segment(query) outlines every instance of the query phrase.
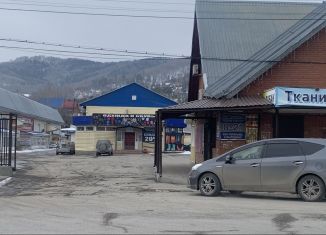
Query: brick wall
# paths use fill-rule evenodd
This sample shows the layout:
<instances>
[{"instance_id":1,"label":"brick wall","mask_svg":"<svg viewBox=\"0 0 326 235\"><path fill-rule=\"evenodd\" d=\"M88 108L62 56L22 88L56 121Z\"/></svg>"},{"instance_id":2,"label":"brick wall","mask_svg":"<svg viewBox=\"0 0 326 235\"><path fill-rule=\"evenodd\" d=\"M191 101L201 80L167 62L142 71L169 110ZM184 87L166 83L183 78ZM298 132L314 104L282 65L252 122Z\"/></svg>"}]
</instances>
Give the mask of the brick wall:
<instances>
[{"instance_id":1,"label":"brick wall","mask_svg":"<svg viewBox=\"0 0 326 235\"><path fill-rule=\"evenodd\" d=\"M246 142L245 140L217 140L216 143L217 148L215 149L215 153L218 155L222 154L229 151L233 149L241 146L247 143Z\"/></svg>"},{"instance_id":2,"label":"brick wall","mask_svg":"<svg viewBox=\"0 0 326 235\"><path fill-rule=\"evenodd\" d=\"M273 115L271 114L261 114L260 127L260 138L263 139L268 139L273 138Z\"/></svg>"},{"instance_id":3,"label":"brick wall","mask_svg":"<svg viewBox=\"0 0 326 235\"><path fill-rule=\"evenodd\" d=\"M305 116L304 121L304 137L307 138L326 138L326 116L316 115L308 115L310 116Z\"/></svg>"},{"instance_id":4,"label":"brick wall","mask_svg":"<svg viewBox=\"0 0 326 235\"><path fill-rule=\"evenodd\" d=\"M326 30L324 29L317 34L294 51L281 62L277 64L240 92L240 96L257 95L261 95L263 92L276 86L303 87L326 88L326 64L302 64L286 63L290 61L301 62L319 61L322 62L326 62Z\"/></svg>"}]
</instances>

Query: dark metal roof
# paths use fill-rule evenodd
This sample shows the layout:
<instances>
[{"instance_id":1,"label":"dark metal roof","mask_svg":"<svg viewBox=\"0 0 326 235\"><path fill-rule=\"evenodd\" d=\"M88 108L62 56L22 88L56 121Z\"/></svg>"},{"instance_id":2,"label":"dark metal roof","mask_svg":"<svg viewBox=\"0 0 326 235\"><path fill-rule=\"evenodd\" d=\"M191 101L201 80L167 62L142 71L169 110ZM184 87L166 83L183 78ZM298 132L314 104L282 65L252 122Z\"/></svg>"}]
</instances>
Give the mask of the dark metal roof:
<instances>
[{"instance_id":1,"label":"dark metal roof","mask_svg":"<svg viewBox=\"0 0 326 235\"><path fill-rule=\"evenodd\" d=\"M196 5L196 12L202 61L202 68L203 72L207 77L207 88L204 96L219 98L224 96L229 97L233 96L251 82L273 66L275 62L283 58L324 27L325 27L326 7L326 3L317 3L311 4L305 3L281 2L227 1L213 0L207 1L197 0ZM220 58L223 60L210 59L208 58Z\"/></svg>"},{"instance_id":2,"label":"dark metal roof","mask_svg":"<svg viewBox=\"0 0 326 235\"><path fill-rule=\"evenodd\" d=\"M271 102L261 97L240 97L242 98L222 99L205 99L193 101L172 106L162 109L159 110L164 111L183 111L181 110L197 111L210 109L215 110L229 109L260 108L273 108L274 106Z\"/></svg>"},{"instance_id":3,"label":"dark metal roof","mask_svg":"<svg viewBox=\"0 0 326 235\"><path fill-rule=\"evenodd\" d=\"M4 89L0 88L0 112L8 114L10 113L34 118L52 123L56 123L60 124L64 122L61 116L58 111L52 108L32 100L25 97L11 92Z\"/></svg>"}]
</instances>

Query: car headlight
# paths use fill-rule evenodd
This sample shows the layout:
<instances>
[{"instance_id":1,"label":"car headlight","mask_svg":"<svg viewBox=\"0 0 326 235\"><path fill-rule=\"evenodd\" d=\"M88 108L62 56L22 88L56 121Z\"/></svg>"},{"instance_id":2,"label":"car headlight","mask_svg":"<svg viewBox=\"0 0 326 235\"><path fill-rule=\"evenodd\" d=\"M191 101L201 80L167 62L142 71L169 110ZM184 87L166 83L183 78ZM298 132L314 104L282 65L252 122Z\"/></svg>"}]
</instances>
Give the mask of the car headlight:
<instances>
[{"instance_id":1,"label":"car headlight","mask_svg":"<svg viewBox=\"0 0 326 235\"><path fill-rule=\"evenodd\" d=\"M197 164L192 167L193 172L194 171L197 170L201 165L202 167L202 163L198 164Z\"/></svg>"}]
</instances>

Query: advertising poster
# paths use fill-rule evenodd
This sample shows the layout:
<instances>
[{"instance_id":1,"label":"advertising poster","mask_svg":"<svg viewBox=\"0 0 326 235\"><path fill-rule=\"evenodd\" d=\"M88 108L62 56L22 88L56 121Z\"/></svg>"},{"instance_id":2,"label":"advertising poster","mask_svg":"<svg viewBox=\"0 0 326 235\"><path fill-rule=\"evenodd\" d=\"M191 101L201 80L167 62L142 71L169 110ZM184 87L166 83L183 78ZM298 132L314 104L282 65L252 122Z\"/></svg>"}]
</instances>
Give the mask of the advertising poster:
<instances>
[{"instance_id":1,"label":"advertising poster","mask_svg":"<svg viewBox=\"0 0 326 235\"><path fill-rule=\"evenodd\" d=\"M184 144L183 143L183 128L165 128L165 151L183 151Z\"/></svg>"},{"instance_id":2,"label":"advertising poster","mask_svg":"<svg viewBox=\"0 0 326 235\"><path fill-rule=\"evenodd\" d=\"M145 143L149 143L154 144L155 142L155 133L154 129L144 129L143 132L143 142Z\"/></svg>"},{"instance_id":3,"label":"advertising poster","mask_svg":"<svg viewBox=\"0 0 326 235\"><path fill-rule=\"evenodd\" d=\"M234 114L224 113L221 115L220 128L220 138L223 139L229 139L227 140L234 139L245 139L245 125L246 119L245 115L239 114Z\"/></svg>"},{"instance_id":4,"label":"advertising poster","mask_svg":"<svg viewBox=\"0 0 326 235\"><path fill-rule=\"evenodd\" d=\"M97 126L129 126L136 127L140 126L145 127L154 127L155 125L155 115L149 115L129 114L93 114L93 124Z\"/></svg>"}]
</instances>

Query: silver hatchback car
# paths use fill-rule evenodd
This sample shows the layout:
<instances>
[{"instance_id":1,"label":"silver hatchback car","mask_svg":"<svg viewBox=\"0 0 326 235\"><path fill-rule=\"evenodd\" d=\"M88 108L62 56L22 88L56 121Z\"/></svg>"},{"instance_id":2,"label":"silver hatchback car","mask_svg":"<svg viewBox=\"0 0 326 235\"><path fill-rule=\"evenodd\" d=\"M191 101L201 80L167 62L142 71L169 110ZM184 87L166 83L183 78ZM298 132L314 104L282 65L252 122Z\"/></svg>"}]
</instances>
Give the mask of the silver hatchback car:
<instances>
[{"instance_id":1,"label":"silver hatchback car","mask_svg":"<svg viewBox=\"0 0 326 235\"><path fill-rule=\"evenodd\" d=\"M242 146L220 156L201 163L194 166L189 174L188 183L189 187L195 190L200 190L201 194L207 196L212 196L217 195L222 191L230 191L230 193L240 193L244 191L263 192L286 192L299 194L304 201L319 201L325 198L326 166L326 139L272 139L260 141Z\"/></svg>"}]
</instances>

